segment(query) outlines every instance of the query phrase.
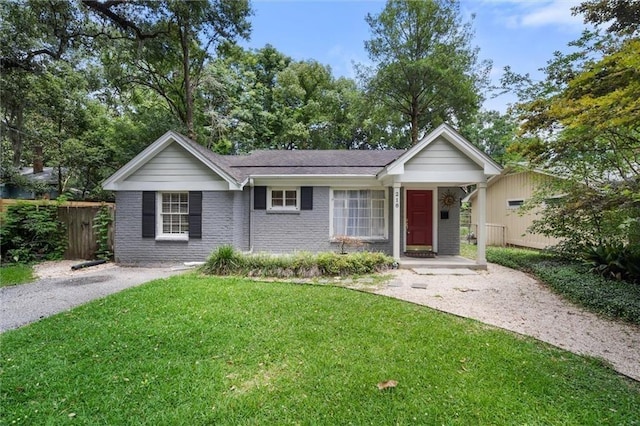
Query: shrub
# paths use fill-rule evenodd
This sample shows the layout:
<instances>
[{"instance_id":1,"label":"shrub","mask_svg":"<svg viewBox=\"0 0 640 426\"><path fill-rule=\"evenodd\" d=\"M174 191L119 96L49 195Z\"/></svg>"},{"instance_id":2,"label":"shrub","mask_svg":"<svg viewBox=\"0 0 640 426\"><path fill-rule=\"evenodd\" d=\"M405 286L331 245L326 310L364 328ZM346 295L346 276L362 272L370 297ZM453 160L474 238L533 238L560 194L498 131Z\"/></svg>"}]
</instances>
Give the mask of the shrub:
<instances>
[{"instance_id":1,"label":"shrub","mask_svg":"<svg viewBox=\"0 0 640 426\"><path fill-rule=\"evenodd\" d=\"M590 246L585 249L582 256L585 261L592 267L591 271L604 277L612 278L618 280L624 280L637 283L640 282L640 244L632 245L631 244L625 245L621 243L613 243L594 246Z\"/></svg>"},{"instance_id":2,"label":"shrub","mask_svg":"<svg viewBox=\"0 0 640 426\"><path fill-rule=\"evenodd\" d=\"M291 255L249 254L244 255L236 251L230 246L222 246L213 252L201 270L204 274L215 275L240 275L285 278L308 278L320 276L339 276L369 274L385 270L393 266L394 260L390 257L382 253L364 252L351 253L344 255L332 252L326 252L315 255L307 252L301 252Z\"/></svg>"},{"instance_id":3,"label":"shrub","mask_svg":"<svg viewBox=\"0 0 640 426\"><path fill-rule=\"evenodd\" d=\"M95 229L97 240L97 246L96 257L99 259L108 260L112 258L113 254L110 249L109 240L110 227L113 220L110 209L106 205L102 205L98 211L94 219L94 223L93 228Z\"/></svg>"},{"instance_id":4,"label":"shrub","mask_svg":"<svg viewBox=\"0 0 640 426\"><path fill-rule=\"evenodd\" d=\"M325 252L323 253L319 253L317 257L317 262L321 275L330 276L337 276L348 275L347 271L349 268L349 257L353 257L355 254L339 254L332 252Z\"/></svg>"},{"instance_id":5,"label":"shrub","mask_svg":"<svg viewBox=\"0 0 640 426\"><path fill-rule=\"evenodd\" d=\"M506 248L488 247L486 253L487 261L511 268L528 272L532 272L532 266L536 263L554 257L551 255L540 251L517 248Z\"/></svg>"},{"instance_id":6,"label":"shrub","mask_svg":"<svg viewBox=\"0 0 640 426\"><path fill-rule=\"evenodd\" d=\"M57 205L44 205L21 202L7 207L7 211L3 214L0 235L2 258L10 262L25 263L40 260L52 260L62 258L66 247L66 242L64 224L58 220Z\"/></svg>"},{"instance_id":7,"label":"shrub","mask_svg":"<svg viewBox=\"0 0 640 426\"><path fill-rule=\"evenodd\" d=\"M229 245L224 245L217 248L210 256L202 268L202 271L207 274L214 275L226 275L233 274L240 270L242 267L243 260L241 255L235 251L233 247Z\"/></svg>"}]
</instances>

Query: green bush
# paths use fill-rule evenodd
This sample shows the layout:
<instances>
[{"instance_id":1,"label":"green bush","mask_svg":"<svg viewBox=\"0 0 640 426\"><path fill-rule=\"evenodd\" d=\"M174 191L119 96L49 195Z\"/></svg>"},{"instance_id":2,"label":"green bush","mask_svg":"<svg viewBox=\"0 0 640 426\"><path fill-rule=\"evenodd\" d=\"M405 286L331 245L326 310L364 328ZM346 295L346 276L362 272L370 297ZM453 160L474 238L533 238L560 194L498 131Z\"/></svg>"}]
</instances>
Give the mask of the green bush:
<instances>
[{"instance_id":1,"label":"green bush","mask_svg":"<svg viewBox=\"0 0 640 426\"><path fill-rule=\"evenodd\" d=\"M385 270L393 266L394 262L392 258L382 253L366 252L360 252L345 254L340 254L332 252L324 252L316 255L306 252L301 252L291 255L249 254L242 254L236 251L230 246L222 246L215 250L200 270L204 273L210 275L236 275L285 278L308 278L320 276L339 276L368 274Z\"/></svg>"},{"instance_id":2,"label":"green bush","mask_svg":"<svg viewBox=\"0 0 640 426\"><path fill-rule=\"evenodd\" d=\"M621 243L613 243L594 246L590 246L585 249L582 256L587 263L592 267L591 271L604 277L638 283L640 282L640 244L632 245L631 244L625 245Z\"/></svg>"},{"instance_id":3,"label":"green bush","mask_svg":"<svg viewBox=\"0 0 640 426\"><path fill-rule=\"evenodd\" d=\"M242 269L243 265L243 259L241 255L235 251L233 247L229 245L224 245L217 248L210 256L201 270L206 274L213 275L228 275L233 274Z\"/></svg>"},{"instance_id":4,"label":"green bush","mask_svg":"<svg viewBox=\"0 0 640 426\"><path fill-rule=\"evenodd\" d=\"M94 219L94 223L93 228L95 229L97 240L97 245L96 258L104 260L109 260L114 256L110 249L109 240L110 227L113 220L111 210L106 205L102 205L98 211Z\"/></svg>"},{"instance_id":5,"label":"green bush","mask_svg":"<svg viewBox=\"0 0 640 426\"><path fill-rule=\"evenodd\" d=\"M66 247L66 242L64 224L58 220L57 205L43 205L28 203L18 203L8 207L2 218L2 225L0 229L0 236L2 259L9 262L26 263L41 260L53 260L62 258Z\"/></svg>"},{"instance_id":6,"label":"green bush","mask_svg":"<svg viewBox=\"0 0 640 426\"><path fill-rule=\"evenodd\" d=\"M532 272L532 267L535 263L552 258L554 257L550 254L539 251L517 248L509 248L487 247L486 257L488 262L499 264L503 266L527 272Z\"/></svg>"}]
</instances>

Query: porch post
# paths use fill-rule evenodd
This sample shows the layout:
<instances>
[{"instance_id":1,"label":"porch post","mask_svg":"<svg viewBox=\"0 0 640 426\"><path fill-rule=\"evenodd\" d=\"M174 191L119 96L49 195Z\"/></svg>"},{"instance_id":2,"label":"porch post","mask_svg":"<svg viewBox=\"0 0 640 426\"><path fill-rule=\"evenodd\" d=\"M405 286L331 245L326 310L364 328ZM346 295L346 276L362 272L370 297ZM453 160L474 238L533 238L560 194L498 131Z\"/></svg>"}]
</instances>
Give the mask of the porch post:
<instances>
[{"instance_id":1,"label":"porch post","mask_svg":"<svg viewBox=\"0 0 640 426\"><path fill-rule=\"evenodd\" d=\"M394 183L393 186L393 249L393 256L396 261L400 261L400 232L401 226L400 197L401 183Z\"/></svg>"},{"instance_id":2,"label":"porch post","mask_svg":"<svg viewBox=\"0 0 640 426\"><path fill-rule=\"evenodd\" d=\"M478 184L478 195L477 199L478 203L478 210L477 239L477 250L476 263L479 265L487 265L486 256L486 189L487 185L485 181Z\"/></svg>"}]
</instances>

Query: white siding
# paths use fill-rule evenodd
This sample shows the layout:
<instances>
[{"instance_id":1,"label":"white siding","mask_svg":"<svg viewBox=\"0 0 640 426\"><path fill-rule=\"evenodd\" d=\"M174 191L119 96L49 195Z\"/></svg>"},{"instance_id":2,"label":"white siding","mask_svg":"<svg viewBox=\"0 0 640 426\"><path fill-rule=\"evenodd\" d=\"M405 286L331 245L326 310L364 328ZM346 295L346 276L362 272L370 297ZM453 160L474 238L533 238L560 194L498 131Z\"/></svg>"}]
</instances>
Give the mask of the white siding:
<instances>
[{"instance_id":1,"label":"white siding","mask_svg":"<svg viewBox=\"0 0 640 426\"><path fill-rule=\"evenodd\" d=\"M222 181L223 179L208 168L200 161L194 157L177 143L172 143L132 174L125 180L133 182L182 182L186 183L193 182L216 181Z\"/></svg>"},{"instance_id":2,"label":"white siding","mask_svg":"<svg viewBox=\"0 0 640 426\"><path fill-rule=\"evenodd\" d=\"M440 172L465 171L482 171L483 169L445 139L440 137L418 153L405 164L405 172L421 171Z\"/></svg>"}]
</instances>

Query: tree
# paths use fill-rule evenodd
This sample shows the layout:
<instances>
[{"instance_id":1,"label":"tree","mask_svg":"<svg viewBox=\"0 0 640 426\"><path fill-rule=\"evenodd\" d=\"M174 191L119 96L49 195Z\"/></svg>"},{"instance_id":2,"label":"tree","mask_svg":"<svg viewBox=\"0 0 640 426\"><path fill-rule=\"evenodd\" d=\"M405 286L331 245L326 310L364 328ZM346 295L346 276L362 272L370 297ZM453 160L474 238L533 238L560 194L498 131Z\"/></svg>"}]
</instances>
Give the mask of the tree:
<instances>
[{"instance_id":1,"label":"tree","mask_svg":"<svg viewBox=\"0 0 640 426\"><path fill-rule=\"evenodd\" d=\"M472 31L469 23L463 25L457 0L429 0L423 1L389 0L384 10L377 16L367 15L366 20L372 32L372 38L364 43L369 57L375 65L371 70L360 66L359 72L369 91L381 100L390 110L399 112L407 119L411 134L411 143L416 145L421 132L429 131L446 120L463 126L478 109L482 100L481 89L486 85L490 64L478 62L478 49L471 47Z\"/></svg>"},{"instance_id":2,"label":"tree","mask_svg":"<svg viewBox=\"0 0 640 426\"><path fill-rule=\"evenodd\" d=\"M544 69L547 78L539 83L531 83L527 77L508 75L510 82L518 82L520 100L514 107L521 121L521 137L515 146L533 166L549 170L562 178L556 191L566 196L547 205L543 218L534 225L533 229L547 235L566 238L564 248L573 253L585 246L640 241L640 100L640 40L633 36L585 32L582 38L571 44L578 50L566 55L557 53ZM548 201L544 194L540 194L539 201Z\"/></svg>"},{"instance_id":3,"label":"tree","mask_svg":"<svg viewBox=\"0 0 640 426\"><path fill-rule=\"evenodd\" d=\"M640 3L635 0L588 0L573 8L574 14L583 14L585 22L598 25L611 23L607 31L617 33L621 35L631 35L640 30Z\"/></svg>"},{"instance_id":4,"label":"tree","mask_svg":"<svg viewBox=\"0 0 640 426\"><path fill-rule=\"evenodd\" d=\"M503 115L496 111L483 111L478 112L473 121L461 128L461 132L466 138L496 161L501 164L516 160L508 151L509 146L513 143L516 135L517 128L517 124L511 115L507 114Z\"/></svg>"},{"instance_id":5,"label":"tree","mask_svg":"<svg viewBox=\"0 0 640 426\"><path fill-rule=\"evenodd\" d=\"M78 49L86 42L87 36L83 29L87 20L85 14L72 2L48 2L33 0L16 0L9 2L0 2L0 69L0 105L2 112L2 123L3 133L11 143L12 153L12 167L20 167L25 141L25 121L29 108L34 108L38 101L33 95L38 84L38 80L50 64L60 60L72 61L71 53Z\"/></svg>"},{"instance_id":6,"label":"tree","mask_svg":"<svg viewBox=\"0 0 640 426\"><path fill-rule=\"evenodd\" d=\"M329 68L315 61L294 61L268 45L256 51L247 51L237 48L227 51L227 56L214 61L207 67L203 79L203 96L207 105L206 110L210 120L211 139L208 145L220 153L245 152L257 149L362 149L394 146L396 142L389 137L397 133L394 129L400 127L396 121L390 125L389 113L382 114L376 103L364 98L363 93L353 80L342 78L336 79L332 76Z\"/></svg>"},{"instance_id":7,"label":"tree","mask_svg":"<svg viewBox=\"0 0 640 426\"><path fill-rule=\"evenodd\" d=\"M246 19L251 13L248 0L202 0L185 2L176 0L153 1L103 1L83 0L83 4L94 13L101 23L112 30L108 43L115 49L104 46L103 60L112 80L118 87L142 86L151 90L163 99L171 111L183 124L189 137L196 139L196 98L204 67L214 51L226 43L232 43L238 38L248 38L250 25ZM114 38L119 40L114 44Z\"/></svg>"}]
</instances>

